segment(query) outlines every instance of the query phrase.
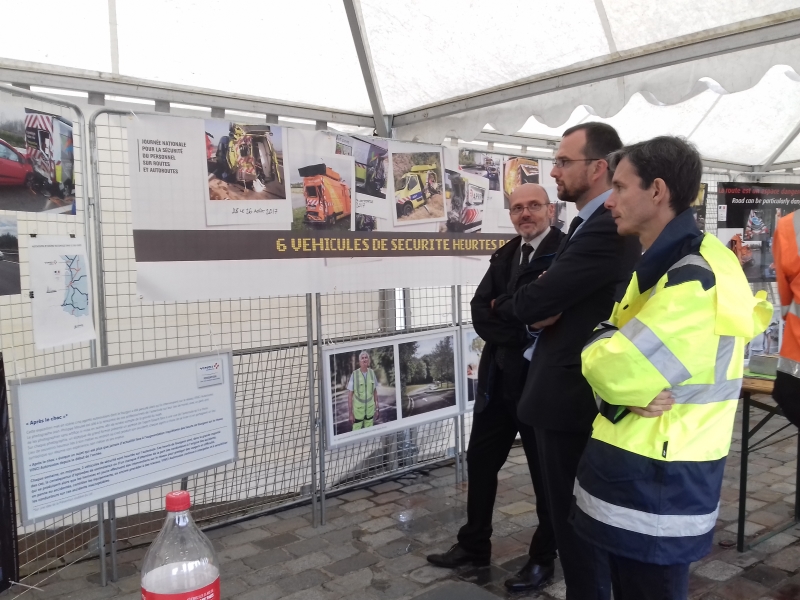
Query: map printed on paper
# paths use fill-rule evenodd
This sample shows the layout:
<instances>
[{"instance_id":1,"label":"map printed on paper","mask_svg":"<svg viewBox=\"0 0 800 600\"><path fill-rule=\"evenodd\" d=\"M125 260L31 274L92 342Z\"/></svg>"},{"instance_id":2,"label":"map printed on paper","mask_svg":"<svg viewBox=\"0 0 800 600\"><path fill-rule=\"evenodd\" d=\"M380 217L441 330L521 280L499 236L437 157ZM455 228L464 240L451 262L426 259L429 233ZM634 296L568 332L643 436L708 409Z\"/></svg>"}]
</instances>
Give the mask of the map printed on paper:
<instances>
[{"instance_id":1,"label":"map printed on paper","mask_svg":"<svg viewBox=\"0 0 800 600\"><path fill-rule=\"evenodd\" d=\"M87 341L95 338L91 306L92 285L83 239L60 236L38 236L30 239L29 249L32 314L35 346L41 349Z\"/></svg>"},{"instance_id":2,"label":"map printed on paper","mask_svg":"<svg viewBox=\"0 0 800 600\"><path fill-rule=\"evenodd\" d=\"M63 262L65 268L64 275L64 279L66 287L62 306L65 312L73 316L84 316L89 314L89 293L87 285L88 281L87 271L85 267L85 258L81 255L67 255L59 257Z\"/></svg>"}]
</instances>

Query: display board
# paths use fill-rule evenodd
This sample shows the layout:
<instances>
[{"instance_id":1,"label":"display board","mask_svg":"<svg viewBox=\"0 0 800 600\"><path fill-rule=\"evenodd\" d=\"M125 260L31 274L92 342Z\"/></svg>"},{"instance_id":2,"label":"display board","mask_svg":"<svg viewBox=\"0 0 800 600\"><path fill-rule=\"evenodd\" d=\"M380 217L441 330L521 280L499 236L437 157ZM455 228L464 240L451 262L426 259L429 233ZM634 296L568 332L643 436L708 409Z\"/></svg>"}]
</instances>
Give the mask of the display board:
<instances>
[{"instance_id":1,"label":"display board","mask_svg":"<svg viewBox=\"0 0 800 600\"><path fill-rule=\"evenodd\" d=\"M321 292L338 292L397 287L478 284L488 265L488 257L515 234L498 190L499 202L490 202L489 187L499 183L500 166L486 176L459 170L458 157L439 146L262 124L254 125L225 120L206 120L157 115L131 115L122 119L127 130L133 236L139 293L148 300L179 301ZM512 174L528 173L526 181L538 174L538 161L516 158Z\"/></svg>"},{"instance_id":2,"label":"display board","mask_svg":"<svg viewBox=\"0 0 800 600\"><path fill-rule=\"evenodd\" d=\"M70 512L234 461L237 457L235 406L231 351L209 353L11 381L11 402L13 413L20 509L23 525Z\"/></svg>"},{"instance_id":3,"label":"display board","mask_svg":"<svg viewBox=\"0 0 800 600\"><path fill-rule=\"evenodd\" d=\"M775 282L775 272L772 245L776 225L780 217L800 209L800 185L784 184L769 184L733 182L721 182L717 184L718 224L717 236L736 254L749 281L756 282Z\"/></svg>"},{"instance_id":4,"label":"display board","mask_svg":"<svg viewBox=\"0 0 800 600\"><path fill-rule=\"evenodd\" d=\"M12 456L11 434L9 428L8 407L4 364L2 354L0 354L0 592L10 588L12 583L19 580L19 567L18 534L16 523L16 513L14 491L14 478Z\"/></svg>"},{"instance_id":5,"label":"display board","mask_svg":"<svg viewBox=\"0 0 800 600\"><path fill-rule=\"evenodd\" d=\"M327 428L326 435L327 448L332 448L459 414L461 409L458 399L463 395L461 378L457 376L459 360L459 328L445 328L425 333L400 335L354 344L338 344L325 347L323 351L324 380L326 384L324 398Z\"/></svg>"}]
</instances>

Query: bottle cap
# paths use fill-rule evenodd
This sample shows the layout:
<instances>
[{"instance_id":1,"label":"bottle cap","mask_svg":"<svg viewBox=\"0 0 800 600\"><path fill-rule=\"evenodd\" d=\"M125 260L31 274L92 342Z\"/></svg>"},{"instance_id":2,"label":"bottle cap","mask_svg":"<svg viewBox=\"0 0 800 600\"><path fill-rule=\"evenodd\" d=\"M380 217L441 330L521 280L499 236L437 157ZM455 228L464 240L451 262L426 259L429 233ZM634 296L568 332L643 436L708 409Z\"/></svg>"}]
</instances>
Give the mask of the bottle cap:
<instances>
[{"instance_id":1,"label":"bottle cap","mask_svg":"<svg viewBox=\"0 0 800 600\"><path fill-rule=\"evenodd\" d=\"M166 510L169 512L176 512L188 510L191 506L190 495L188 491L175 491L167 494L166 497Z\"/></svg>"}]
</instances>

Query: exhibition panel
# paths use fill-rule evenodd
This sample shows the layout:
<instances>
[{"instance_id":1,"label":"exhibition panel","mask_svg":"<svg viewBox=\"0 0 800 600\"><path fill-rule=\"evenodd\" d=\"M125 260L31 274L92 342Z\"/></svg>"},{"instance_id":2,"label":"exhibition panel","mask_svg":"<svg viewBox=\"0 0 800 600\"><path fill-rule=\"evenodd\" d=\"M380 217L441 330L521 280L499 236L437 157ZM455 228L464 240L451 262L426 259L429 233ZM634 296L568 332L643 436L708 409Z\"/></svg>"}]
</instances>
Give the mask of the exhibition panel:
<instances>
[{"instance_id":1,"label":"exhibition panel","mask_svg":"<svg viewBox=\"0 0 800 600\"><path fill-rule=\"evenodd\" d=\"M67 244L83 243L86 251L77 252L88 258L84 268L93 269L92 248L87 229L89 225L88 190L85 179L88 151L83 114L68 101L46 98L21 90L13 92L4 88L0 93L0 138L6 140L6 152L18 156L30 152L32 159L26 184L5 189L0 195L0 253L0 335L6 379L11 380L76 371L96 366L96 343L85 337L66 345L37 344L35 329L43 325L40 317L49 315L62 323L74 318L61 308L37 313L29 293L40 285L46 294L48 282L35 272L38 265L31 264L31 248L55 236L67 240ZM58 568L68 562L93 555L88 546L98 537L97 506L50 518L28 525L17 524L18 540L17 553L21 578L40 569ZM72 288L63 276L49 282L58 290L59 306ZM76 302L79 312L95 313L89 321L95 320L97 308ZM18 474L15 473L14 493L18 496ZM88 286L81 291L94 295L94 287ZM11 434L16 424L9 418Z\"/></svg>"}]
</instances>

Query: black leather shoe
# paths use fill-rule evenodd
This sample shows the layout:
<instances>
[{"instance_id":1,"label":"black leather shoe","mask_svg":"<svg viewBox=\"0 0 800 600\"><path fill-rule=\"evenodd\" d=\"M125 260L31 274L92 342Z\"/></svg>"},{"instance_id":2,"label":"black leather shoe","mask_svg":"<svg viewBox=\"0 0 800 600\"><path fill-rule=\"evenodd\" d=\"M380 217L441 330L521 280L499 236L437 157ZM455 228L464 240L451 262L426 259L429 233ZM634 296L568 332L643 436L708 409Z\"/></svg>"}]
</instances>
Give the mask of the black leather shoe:
<instances>
[{"instance_id":1,"label":"black leather shoe","mask_svg":"<svg viewBox=\"0 0 800 600\"><path fill-rule=\"evenodd\" d=\"M519 592L539 589L545 585L554 575L554 562L552 561L542 564L535 563L533 559L529 559L525 566L514 576L504 582L505 587L512 592Z\"/></svg>"},{"instance_id":2,"label":"black leather shoe","mask_svg":"<svg viewBox=\"0 0 800 600\"><path fill-rule=\"evenodd\" d=\"M487 566L490 562L490 556L479 555L471 553L462 548L457 542L447 552L440 554L432 554L427 556L427 560L434 565L443 568L455 568L464 565Z\"/></svg>"}]
</instances>

